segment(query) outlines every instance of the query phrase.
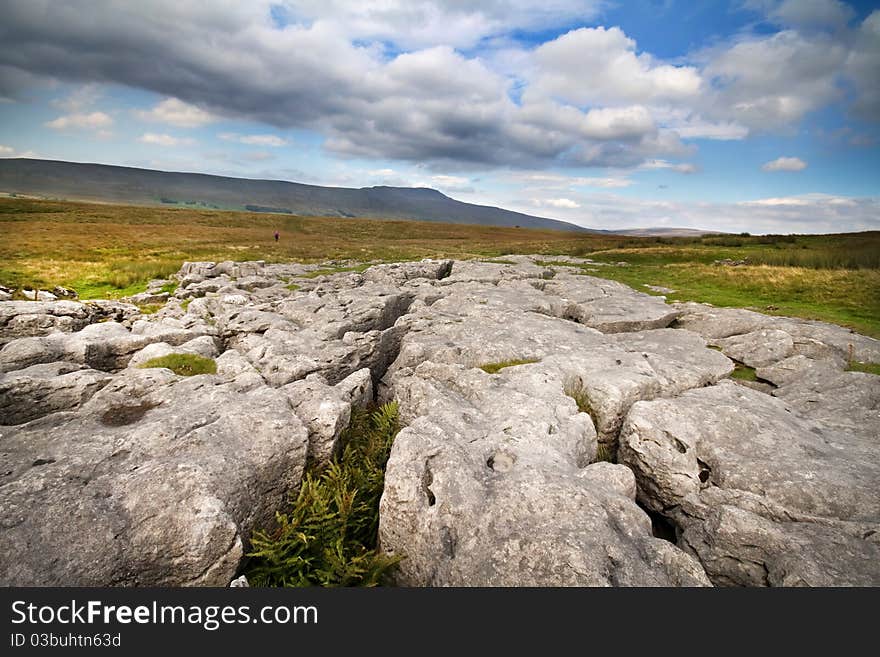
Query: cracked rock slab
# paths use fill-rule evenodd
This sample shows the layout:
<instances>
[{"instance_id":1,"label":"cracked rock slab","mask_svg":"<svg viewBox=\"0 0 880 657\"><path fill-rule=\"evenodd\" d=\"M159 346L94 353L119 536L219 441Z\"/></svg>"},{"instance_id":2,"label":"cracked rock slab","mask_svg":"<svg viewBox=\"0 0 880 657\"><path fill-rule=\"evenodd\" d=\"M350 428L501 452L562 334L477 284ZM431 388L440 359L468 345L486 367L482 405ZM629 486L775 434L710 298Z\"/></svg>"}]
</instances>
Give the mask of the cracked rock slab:
<instances>
[{"instance_id":1,"label":"cracked rock slab","mask_svg":"<svg viewBox=\"0 0 880 657\"><path fill-rule=\"evenodd\" d=\"M95 369L112 370L124 367L135 352L154 342L165 342L172 345L181 344L199 336L198 332L155 323L144 322L129 329L117 322L103 322L89 325L74 333L54 333L47 336L22 338L8 343L0 350L0 372L8 372L37 364L59 361L73 362L86 365Z\"/></svg>"},{"instance_id":2,"label":"cracked rock slab","mask_svg":"<svg viewBox=\"0 0 880 657\"><path fill-rule=\"evenodd\" d=\"M864 362L880 362L880 340L858 334L847 328L823 322L794 318L769 316L743 309L721 308L695 303L680 303L673 306L682 313L675 325L693 331L714 342L718 339L740 336L762 330L780 331L788 334L794 344L791 352L781 356L778 361L795 354L804 355L814 359L834 359L839 358ZM762 347L760 339L753 343L756 349ZM777 340L780 336L776 333L770 333ZM762 366L771 364L767 361Z\"/></svg>"},{"instance_id":3,"label":"cracked rock slab","mask_svg":"<svg viewBox=\"0 0 880 657\"><path fill-rule=\"evenodd\" d=\"M74 409L83 404L112 378L109 374L88 368L76 363L56 362L36 365L10 373L0 374L0 425L14 425L21 424L52 413Z\"/></svg>"},{"instance_id":4,"label":"cracked rock slab","mask_svg":"<svg viewBox=\"0 0 880 657\"><path fill-rule=\"evenodd\" d=\"M380 520L382 548L403 555L399 583L423 585L695 585L716 584L860 584L875 578L877 522L868 491L876 491L879 377L844 371L848 360L879 361L878 342L832 325L696 304L670 304L617 283L576 273L564 263L583 265L584 259L510 255L497 262L430 260L363 267L348 261L317 264L187 263L174 278L181 284L156 314L114 302L0 302L0 426L0 489L0 553L25 556L0 563L0 582L48 584L229 584L253 528L266 523L296 489L307 458L320 463L334 454L353 407L372 400L374 385L381 400L397 400L405 425L392 450ZM177 352L215 357L218 373L185 379L167 370L136 367L152 357ZM764 394L721 381L734 367L728 356L707 348L707 342L758 368ZM678 525L678 545L656 538L640 503ZM627 437L620 458L633 468L597 461L598 454L615 456L619 433ZM519 360L535 361L487 374L479 366ZM166 281L154 281L149 293L158 294Z\"/></svg>"},{"instance_id":5,"label":"cracked rock slab","mask_svg":"<svg viewBox=\"0 0 880 657\"><path fill-rule=\"evenodd\" d=\"M19 426L0 429L0 553L16 557L0 561L0 584L5 586L226 585L235 575L253 527L270 522L274 512L299 484L307 448L307 431L291 409L285 393L264 386L244 394L208 375L181 379L166 370L134 370L118 375L76 412L57 413Z\"/></svg>"},{"instance_id":6,"label":"cracked rock slab","mask_svg":"<svg viewBox=\"0 0 880 657\"><path fill-rule=\"evenodd\" d=\"M649 508L670 518L680 530L679 543L698 557L715 584L756 585L880 585L880 497L876 494L880 483L880 446L876 432L858 435L799 414L784 401L725 381L716 386L687 392L676 398L641 402L632 406L620 435L619 459L635 471L641 501Z\"/></svg>"},{"instance_id":7,"label":"cracked rock slab","mask_svg":"<svg viewBox=\"0 0 880 657\"><path fill-rule=\"evenodd\" d=\"M398 371L393 383L393 396L399 400L402 418L416 418L397 435L387 467L385 488L380 505L380 543L385 551L405 556L396 575L398 584L421 586L510 586L707 585L707 579L697 561L667 542L653 537L650 518L636 505L633 475L626 467L603 463L589 464L596 452L596 433L589 418L564 391L564 374L558 364L531 364L507 368L494 375L456 365L425 362L410 372Z\"/></svg>"},{"instance_id":8,"label":"cracked rock slab","mask_svg":"<svg viewBox=\"0 0 880 657\"><path fill-rule=\"evenodd\" d=\"M512 360L541 360L551 357L564 359L582 387L593 413L600 441L614 447L619 428L629 406L637 400L673 395L691 388L709 385L728 375L733 369L733 363L720 353L706 348L705 340L689 331L665 329L606 335L576 323L538 312L541 294L532 288L533 298L527 284L521 289L500 287L483 290L466 289L401 318L397 326L404 332L398 356L387 372L383 385L392 380L399 368L415 368L420 362L455 363L471 367ZM517 299L532 312L516 310Z\"/></svg>"}]
</instances>

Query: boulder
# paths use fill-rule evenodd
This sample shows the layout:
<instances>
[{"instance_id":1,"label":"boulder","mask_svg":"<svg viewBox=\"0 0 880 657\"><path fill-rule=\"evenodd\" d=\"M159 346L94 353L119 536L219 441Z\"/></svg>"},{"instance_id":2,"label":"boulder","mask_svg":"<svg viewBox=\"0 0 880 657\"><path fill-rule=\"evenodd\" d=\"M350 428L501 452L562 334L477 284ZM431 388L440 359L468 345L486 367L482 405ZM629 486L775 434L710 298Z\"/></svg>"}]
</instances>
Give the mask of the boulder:
<instances>
[{"instance_id":1,"label":"boulder","mask_svg":"<svg viewBox=\"0 0 880 657\"><path fill-rule=\"evenodd\" d=\"M418 262L411 262L375 265L367 269L363 274L364 280L371 283L390 284L401 284L414 279L421 279L437 280L445 278L452 272L453 260L436 260L426 259Z\"/></svg>"},{"instance_id":2,"label":"boulder","mask_svg":"<svg viewBox=\"0 0 880 657\"><path fill-rule=\"evenodd\" d=\"M151 359L160 358L175 353L196 355L213 359L219 354L214 338L207 336L200 336L178 346L173 346L164 342L151 343L133 355L128 363L127 367L139 367Z\"/></svg>"},{"instance_id":3,"label":"boulder","mask_svg":"<svg viewBox=\"0 0 880 657\"><path fill-rule=\"evenodd\" d=\"M721 348L723 353L733 359L754 368L763 367L776 363L785 359L794 353L794 342L790 334L784 331L776 329L760 329L755 331L722 339L717 339L713 342Z\"/></svg>"},{"instance_id":4,"label":"boulder","mask_svg":"<svg viewBox=\"0 0 880 657\"><path fill-rule=\"evenodd\" d=\"M334 386L329 386L320 375L312 374L301 380L285 385L282 389L287 394L291 407L309 431L309 462L318 464L325 463L337 452L339 438L350 422L352 407L365 405L374 399L370 369L366 368L357 371Z\"/></svg>"},{"instance_id":5,"label":"boulder","mask_svg":"<svg viewBox=\"0 0 880 657\"><path fill-rule=\"evenodd\" d=\"M124 298L122 301L136 305L159 304L164 304L169 299L170 295L168 292L153 292L147 291Z\"/></svg>"},{"instance_id":6,"label":"boulder","mask_svg":"<svg viewBox=\"0 0 880 657\"><path fill-rule=\"evenodd\" d=\"M566 273L558 276L544 286L543 291L566 300L562 316L606 333L628 332L667 327L679 316L680 312L667 304L660 298L640 293L618 282L582 275L576 275Z\"/></svg>"}]
</instances>

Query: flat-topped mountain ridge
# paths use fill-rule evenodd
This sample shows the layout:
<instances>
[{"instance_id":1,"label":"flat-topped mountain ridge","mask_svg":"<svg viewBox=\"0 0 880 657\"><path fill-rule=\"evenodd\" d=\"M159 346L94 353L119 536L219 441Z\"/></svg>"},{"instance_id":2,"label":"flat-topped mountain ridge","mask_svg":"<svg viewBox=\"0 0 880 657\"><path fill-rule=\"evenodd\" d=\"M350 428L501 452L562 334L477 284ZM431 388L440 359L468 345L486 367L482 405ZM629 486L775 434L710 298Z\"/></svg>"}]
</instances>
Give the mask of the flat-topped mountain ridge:
<instances>
[{"instance_id":1,"label":"flat-topped mountain ridge","mask_svg":"<svg viewBox=\"0 0 880 657\"><path fill-rule=\"evenodd\" d=\"M880 584L880 376L848 370L850 362L880 363L880 341L832 324L699 304L670 302L563 265L589 262L575 257L505 256L505 262L436 260L375 265L189 261L171 280L153 280L147 291L123 301L0 301L0 555L2 585L227 585L241 574L254 530L269 527L311 465L331 459L356 407L396 401L401 427L391 449L379 511L379 549L400 559L392 583L414 586L836 586ZM748 382L733 373L751 371Z\"/></svg>"},{"instance_id":2,"label":"flat-topped mountain ridge","mask_svg":"<svg viewBox=\"0 0 880 657\"><path fill-rule=\"evenodd\" d=\"M604 233L609 231L592 231L564 221L534 216L495 207L462 202L449 197L435 189L381 186L360 188L329 187L277 180L259 180L183 172L172 172L98 164L29 159L0 158L0 191L48 198L185 208L209 208L315 216L380 218L532 228Z\"/></svg>"}]
</instances>

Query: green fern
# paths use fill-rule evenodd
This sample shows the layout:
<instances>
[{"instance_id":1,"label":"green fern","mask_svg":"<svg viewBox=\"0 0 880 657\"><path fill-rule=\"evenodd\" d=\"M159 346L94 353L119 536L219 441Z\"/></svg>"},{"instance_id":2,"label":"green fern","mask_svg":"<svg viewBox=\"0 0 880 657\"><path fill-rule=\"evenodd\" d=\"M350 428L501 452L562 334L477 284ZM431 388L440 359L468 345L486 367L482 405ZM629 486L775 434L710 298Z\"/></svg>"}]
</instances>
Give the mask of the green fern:
<instances>
[{"instance_id":1,"label":"green fern","mask_svg":"<svg viewBox=\"0 0 880 657\"><path fill-rule=\"evenodd\" d=\"M373 409L353 409L351 424L341 437L342 452L325 466L307 471L289 512L276 514L277 527L272 531L258 531L253 534L251 558L247 571L248 581L257 586L375 586L399 562L399 558L386 555L377 550L379 502L384 484L384 470L398 426L398 410L396 402Z\"/></svg>"}]
</instances>

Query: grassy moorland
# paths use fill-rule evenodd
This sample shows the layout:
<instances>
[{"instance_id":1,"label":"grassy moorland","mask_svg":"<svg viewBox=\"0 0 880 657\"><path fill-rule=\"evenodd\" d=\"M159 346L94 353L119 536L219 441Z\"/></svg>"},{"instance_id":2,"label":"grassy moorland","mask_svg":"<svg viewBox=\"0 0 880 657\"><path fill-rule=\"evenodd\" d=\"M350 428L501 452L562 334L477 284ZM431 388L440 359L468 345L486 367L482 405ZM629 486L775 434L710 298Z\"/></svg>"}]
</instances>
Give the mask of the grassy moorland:
<instances>
[{"instance_id":1,"label":"grassy moorland","mask_svg":"<svg viewBox=\"0 0 880 657\"><path fill-rule=\"evenodd\" d=\"M310 217L221 211L118 206L0 197L0 284L47 288L60 285L74 288L82 298L117 297L141 291L149 279L165 277L176 271L184 260L248 260L322 262L330 260L387 261L429 257L484 258L502 261L505 254L522 253L582 255L604 263L628 262L628 266L584 266L584 273L615 279L648 293L647 284L676 289L669 299L704 301L722 306L750 307L768 313L820 319L849 326L865 334L880 337L880 232L821 236L711 236L692 238L638 238L553 231L418 222ZM718 259L747 260L746 266L720 266L712 263ZM281 241L274 243L274 230L280 230Z\"/></svg>"},{"instance_id":2,"label":"grassy moorland","mask_svg":"<svg viewBox=\"0 0 880 657\"><path fill-rule=\"evenodd\" d=\"M589 252L598 247L611 247L624 242L619 238L595 238L558 231L500 228L420 222L308 217L239 212L157 208L0 198L0 283L18 287L26 285L51 286L60 284L75 288L82 298L129 295L151 278L164 277L176 271L184 260L250 260L313 262L342 259L387 261L449 256L465 258L513 253L560 253ZM276 229L282 234L277 244L272 235Z\"/></svg>"},{"instance_id":3,"label":"grassy moorland","mask_svg":"<svg viewBox=\"0 0 880 657\"><path fill-rule=\"evenodd\" d=\"M702 301L721 306L750 308L769 314L794 316L827 321L851 327L865 334L880 337L880 232L853 234L813 236L702 237L659 240L659 244L631 244L592 253L589 257L600 262L628 262L627 267L602 267L585 273L614 279L647 293L654 293L645 285L662 286L677 291L666 295L669 300ZM744 265L732 266L715 264L715 260L746 261Z\"/></svg>"}]
</instances>

